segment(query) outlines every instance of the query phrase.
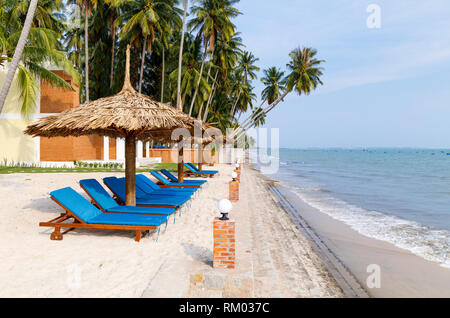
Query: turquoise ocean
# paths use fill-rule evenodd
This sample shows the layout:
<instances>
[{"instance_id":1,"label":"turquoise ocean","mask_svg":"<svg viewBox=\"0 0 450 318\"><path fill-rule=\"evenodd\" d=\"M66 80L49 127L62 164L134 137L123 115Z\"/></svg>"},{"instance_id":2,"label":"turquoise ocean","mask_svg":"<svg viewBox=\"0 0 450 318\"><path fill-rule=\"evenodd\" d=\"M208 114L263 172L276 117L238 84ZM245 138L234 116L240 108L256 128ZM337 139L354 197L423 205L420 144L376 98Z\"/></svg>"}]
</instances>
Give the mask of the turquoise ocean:
<instances>
[{"instance_id":1,"label":"turquoise ocean","mask_svg":"<svg viewBox=\"0 0 450 318\"><path fill-rule=\"evenodd\" d=\"M347 224L360 233L369 237L390 242L423 258L438 263L442 266L450 268L450 149L378 149L281 149L274 157L269 151L260 149L260 158L276 160L279 168L267 176L294 192L302 200L326 214ZM253 150L249 155L260 169L264 164L259 164Z\"/></svg>"}]
</instances>

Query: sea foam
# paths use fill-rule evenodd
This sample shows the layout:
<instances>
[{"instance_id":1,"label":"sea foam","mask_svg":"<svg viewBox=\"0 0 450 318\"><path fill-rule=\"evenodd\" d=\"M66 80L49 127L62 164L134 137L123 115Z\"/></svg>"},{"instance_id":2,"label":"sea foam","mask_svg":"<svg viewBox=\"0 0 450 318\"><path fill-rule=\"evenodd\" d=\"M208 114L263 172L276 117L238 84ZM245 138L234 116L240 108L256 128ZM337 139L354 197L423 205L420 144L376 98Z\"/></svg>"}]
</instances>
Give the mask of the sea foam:
<instances>
[{"instance_id":1,"label":"sea foam","mask_svg":"<svg viewBox=\"0 0 450 318\"><path fill-rule=\"evenodd\" d=\"M362 235L391 243L398 247L409 251L427 260L439 263L443 267L450 268L450 232L445 230L431 228L417 222L400 218L396 216L372 210L367 210L336 198L325 191L314 188L302 188L289 185L282 183L284 186L288 186L301 199L306 203L337 220L341 221L348 225Z\"/></svg>"}]
</instances>

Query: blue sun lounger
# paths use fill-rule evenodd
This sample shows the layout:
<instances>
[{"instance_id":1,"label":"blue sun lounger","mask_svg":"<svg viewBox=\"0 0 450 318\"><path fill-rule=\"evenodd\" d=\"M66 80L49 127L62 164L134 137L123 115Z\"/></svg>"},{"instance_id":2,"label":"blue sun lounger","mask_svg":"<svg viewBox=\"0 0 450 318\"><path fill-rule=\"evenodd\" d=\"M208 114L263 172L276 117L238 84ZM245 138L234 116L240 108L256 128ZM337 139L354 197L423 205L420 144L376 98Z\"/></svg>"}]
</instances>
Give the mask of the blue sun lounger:
<instances>
[{"instance_id":1,"label":"blue sun lounger","mask_svg":"<svg viewBox=\"0 0 450 318\"><path fill-rule=\"evenodd\" d=\"M144 207L138 207L122 206L117 203L101 185L97 180L93 179L87 179L85 180L81 180L80 183L81 188L86 192L91 199L93 204L97 206L101 210L106 213L120 213L139 214L158 215L169 216L175 213L177 211L173 208L166 208Z\"/></svg>"},{"instance_id":2,"label":"blue sun lounger","mask_svg":"<svg viewBox=\"0 0 450 318\"><path fill-rule=\"evenodd\" d=\"M50 193L51 198L66 211L58 217L47 222L41 222L39 225L43 227L54 227L54 231L49 238L52 240L63 240L63 235L77 228L107 230L130 230L136 232L136 241L140 241L142 231L147 232L158 229L158 234L161 225L167 222L167 217L158 215L148 215L126 214L104 213L93 205L73 189L68 187ZM64 232L60 233L63 228L68 228ZM72 218L74 222L66 222Z\"/></svg>"},{"instance_id":3,"label":"blue sun lounger","mask_svg":"<svg viewBox=\"0 0 450 318\"><path fill-rule=\"evenodd\" d=\"M161 187L166 188L164 187L171 188L194 188L199 189L200 187L200 185L195 185L177 182L171 182L158 172L156 171L150 171L150 172L156 179L162 183Z\"/></svg>"},{"instance_id":4,"label":"blue sun lounger","mask_svg":"<svg viewBox=\"0 0 450 318\"><path fill-rule=\"evenodd\" d=\"M177 183L179 182L178 178L171 173L167 170L162 168L161 173L168 178L171 182L175 182ZM208 182L206 181L208 180L184 180L184 183L196 185L200 185L200 186Z\"/></svg>"},{"instance_id":5,"label":"blue sun lounger","mask_svg":"<svg viewBox=\"0 0 450 318\"><path fill-rule=\"evenodd\" d=\"M195 176L199 176L203 177L207 176L208 177L212 177L219 173L217 172L219 171L200 171L196 168L194 168L186 163L184 163L184 167L188 170L184 172L186 177Z\"/></svg>"},{"instance_id":6,"label":"blue sun lounger","mask_svg":"<svg viewBox=\"0 0 450 318\"><path fill-rule=\"evenodd\" d=\"M185 163L189 166L196 172L199 173L204 173L217 174L220 172L216 170L200 170L202 171L198 170L198 169L194 164L190 163Z\"/></svg>"},{"instance_id":7,"label":"blue sun lounger","mask_svg":"<svg viewBox=\"0 0 450 318\"><path fill-rule=\"evenodd\" d=\"M136 177L136 185L144 192L148 194L157 194L173 196L190 197L195 193L197 189L193 188L162 188L155 183L144 175L139 173Z\"/></svg>"},{"instance_id":8,"label":"blue sun lounger","mask_svg":"<svg viewBox=\"0 0 450 318\"><path fill-rule=\"evenodd\" d=\"M147 195L136 186L136 205L139 206L179 208L180 207L190 199L188 198L182 198L170 196L152 195ZM126 203L125 184L125 179L118 179L115 177L110 177L108 178L104 178L103 180L105 184L111 191L122 203Z\"/></svg>"}]
</instances>

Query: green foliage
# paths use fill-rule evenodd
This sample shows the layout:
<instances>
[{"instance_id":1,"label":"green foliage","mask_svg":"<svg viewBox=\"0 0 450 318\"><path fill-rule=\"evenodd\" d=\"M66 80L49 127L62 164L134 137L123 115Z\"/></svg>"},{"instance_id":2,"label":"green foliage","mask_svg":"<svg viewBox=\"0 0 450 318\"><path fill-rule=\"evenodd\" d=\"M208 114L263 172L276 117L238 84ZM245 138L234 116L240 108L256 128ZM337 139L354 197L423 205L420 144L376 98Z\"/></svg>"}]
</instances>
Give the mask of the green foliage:
<instances>
[{"instance_id":1,"label":"green foliage","mask_svg":"<svg viewBox=\"0 0 450 318\"><path fill-rule=\"evenodd\" d=\"M21 59L18 69L17 75L22 105L21 106L21 111L24 116L27 116L35 110L36 100L37 96L38 78L47 81L50 85L61 87L72 90L72 87L58 76L48 70L48 64L65 71L77 80L78 76L77 73L67 58L66 53L60 50L61 46L60 40L64 31L64 16L58 13L62 8L62 1L40 0L38 4L31 29ZM11 61L20 36L23 24L27 13L29 1L21 0L1 0L0 5L0 48L2 57L0 62Z\"/></svg>"},{"instance_id":2,"label":"green foliage","mask_svg":"<svg viewBox=\"0 0 450 318\"><path fill-rule=\"evenodd\" d=\"M48 62L73 75L80 87L80 100L84 101L86 72L84 42L84 21L88 22L89 48L89 83L90 101L120 92L123 84L126 46L131 42L131 83L138 90L141 65L143 61L142 93L156 100L176 104L178 61L183 10L180 10L181 0L67 0L73 6L80 6L83 20L75 24L71 15L61 14L69 9L63 0L40 0L18 72L19 83L22 100L22 113L26 114L32 112L37 93L37 77L44 79L52 85L72 89L67 83L46 68ZM286 73L275 67L264 70L261 80L265 87L261 95L261 101L269 104L268 108L254 107L257 97L252 81L256 80L260 69L257 65L259 59L246 50L234 19L241 14L235 6L240 0L199 0L192 3L189 13L183 53L181 92L185 112L189 112L192 103L192 116L202 118L225 132L227 128L238 126L238 120L242 114L251 111L256 119L254 123L248 122L251 126L264 124L270 107L279 97L292 91L307 95L321 83L322 70L320 66L324 61L316 58L317 51L311 48L301 48L291 51ZM0 64L11 59L27 12L28 0L0 0L0 50L6 57L0 57ZM120 164L111 162L104 165L82 162L73 163L79 168L95 168L118 169Z\"/></svg>"}]
</instances>

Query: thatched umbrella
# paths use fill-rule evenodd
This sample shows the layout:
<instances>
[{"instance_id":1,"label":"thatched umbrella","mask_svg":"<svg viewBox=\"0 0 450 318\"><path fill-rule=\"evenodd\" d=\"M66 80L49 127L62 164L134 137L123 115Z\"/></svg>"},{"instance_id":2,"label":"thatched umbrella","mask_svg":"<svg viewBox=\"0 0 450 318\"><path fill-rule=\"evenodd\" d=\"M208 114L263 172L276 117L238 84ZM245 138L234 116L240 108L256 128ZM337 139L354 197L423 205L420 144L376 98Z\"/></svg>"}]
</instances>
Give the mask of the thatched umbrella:
<instances>
[{"instance_id":1,"label":"thatched umbrella","mask_svg":"<svg viewBox=\"0 0 450 318\"><path fill-rule=\"evenodd\" d=\"M125 79L123 89L116 95L96 100L65 111L59 114L41 119L37 122L28 126L25 133L32 136L49 137L58 137L92 135L108 136L114 138L125 138L125 164L126 186L126 205L132 206L136 205L135 186L136 162L136 140L152 140L169 141L172 131L178 128L184 128L193 129L194 119L179 111L175 108L155 101L149 97L135 91L130 82L130 49L128 45L127 50ZM183 170L183 163L179 162L179 169Z\"/></svg>"}]
</instances>

